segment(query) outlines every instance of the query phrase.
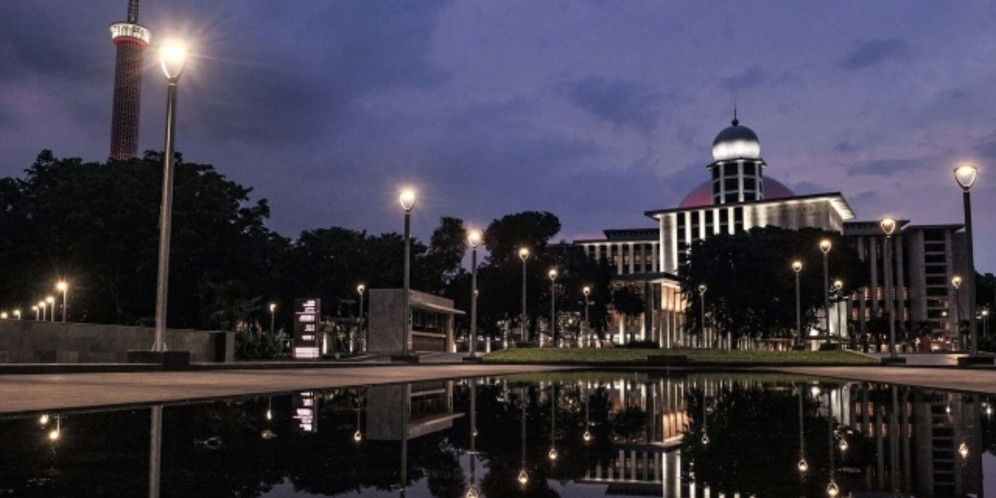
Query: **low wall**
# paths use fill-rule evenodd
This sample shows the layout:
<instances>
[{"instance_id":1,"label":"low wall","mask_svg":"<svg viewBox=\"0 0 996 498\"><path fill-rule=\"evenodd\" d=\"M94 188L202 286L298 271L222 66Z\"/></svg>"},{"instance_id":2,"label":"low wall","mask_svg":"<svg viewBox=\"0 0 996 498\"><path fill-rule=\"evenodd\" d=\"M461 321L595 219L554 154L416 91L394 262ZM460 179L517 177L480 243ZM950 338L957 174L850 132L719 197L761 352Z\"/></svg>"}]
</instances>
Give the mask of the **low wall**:
<instances>
[{"instance_id":1,"label":"low wall","mask_svg":"<svg viewBox=\"0 0 996 498\"><path fill-rule=\"evenodd\" d=\"M57 323L26 320L2 320L0 324L0 363L126 363L128 350L150 350L154 340L154 328L80 323ZM234 333L187 330L167 330L166 337L167 348L172 351L190 351L190 362L234 362Z\"/></svg>"}]
</instances>

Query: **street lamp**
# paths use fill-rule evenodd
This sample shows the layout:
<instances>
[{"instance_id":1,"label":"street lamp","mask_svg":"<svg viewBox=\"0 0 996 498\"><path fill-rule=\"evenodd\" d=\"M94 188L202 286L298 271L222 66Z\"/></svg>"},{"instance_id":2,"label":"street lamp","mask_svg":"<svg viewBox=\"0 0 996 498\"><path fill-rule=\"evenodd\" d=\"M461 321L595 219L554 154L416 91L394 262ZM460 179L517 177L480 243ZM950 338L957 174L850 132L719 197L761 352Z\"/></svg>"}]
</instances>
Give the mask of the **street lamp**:
<instances>
[{"instance_id":1,"label":"street lamp","mask_svg":"<svg viewBox=\"0 0 996 498\"><path fill-rule=\"evenodd\" d=\"M843 301L840 294L843 286L843 282L837 278L833 284L833 288L835 292L835 298L837 307L836 311L837 317L838 332L838 336L839 340L843 340L843 328L841 322L841 313L839 307Z\"/></svg>"},{"instance_id":2,"label":"street lamp","mask_svg":"<svg viewBox=\"0 0 996 498\"><path fill-rule=\"evenodd\" d=\"M476 353L477 307L477 249L482 240L482 233L478 230L472 230L468 235L467 242L472 251L472 286L471 305L470 344L470 358L476 358Z\"/></svg>"},{"instance_id":3,"label":"street lamp","mask_svg":"<svg viewBox=\"0 0 996 498\"><path fill-rule=\"evenodd\" d=\"M889 322L890 346L890 359L897 359L895 339L895 331L894 308L892 296L892 274L891 251L891 236L896 227L896 222L893 218L887 217L880 221L880 226L886 237L884 249L885 263L886 295L886 304Z\"/></svg>"},{"instance_id":4,"label":"street lamp","mask_svg":"<svg viewBox=\"0 0 996 498\"><path fill-rule=\"evenodd\" d=\"M51 322L55 323L55 313L54 304L55 300L53 296L46 296L45 300L50 311L50 318Z\"/></svg>"},{"instance_id":5,"label":"street lamp","mask_svg":"<svg viewBox=\"0 0 996 498\"><path fill-rule=\"evenodd\" d=\"M357 286L357 290L359 298L359 320L358 325L363 347L362 350L365 351L367 350L367 344L366 337L363 333L363 326L364 322L363 318L364 302L365 285L361 284Z\"/></svg>"},{"instance_id":6,"label":"street lamp","mask_svg":"<svg viewBox=\"0 0 996 498\"><path fill-rule=\"evenodd\" d=\"M56 286L58 291L62 292L63 298L62 323L65 323L67 314L67 301L68 283L65 281L59 281Z\"/></svg>"},{"instance_id":7,"label":"street lamp","mask_svg":"<svg viewBox=\"0 0 996 498\"><path fill-rule=\"evenodd\" d=\"M800 388L798 393L799 405L799 427L800 459L797 466L800 473L805 474L808 470L809 466L805 458L804 433L803 402L803 397L804 389Z\"/></svg>"},{"instance_id":8,"label":"street lamp","mask_svg":"<svg viewBox=\"0 0 996 498\"><path fill-rule=\"evenodd\" d=\"M38 305L34 305L33 307L32 305L32 309L35 313L35 321L39 321L39 312L40 310Z\"/></svg>"},{"instance_id":9,"label":"street lamp","mask_svg":"<svg viewBox=\"0 0 996 498\"><path fill-rule=\"evenodd\" d=\"M15 309L13 312L13 316L18 320L21 320L21 312L19 309ZM984 310L984 317L986 313Z\"/></svg>"},{"instance_id":10,"label":"street lamp","mask_svg":"<svg viewBox=\"0 0 996 498\"><path fill-rule=\"evenodd\" d=\"M799 348L803 347L803 339L801 325L801 316L800 293L800 273L802 268L802 264L799 260L792 263L792 269L795 274L796 311L796 315L798 344Z\"/></svg>"},{"instance_id":11,"label":"street lamp","mask_svg":"<svg viewBox=\"0 0 996 498\"><path fill-rule=\"evenodd\" d=\"M548 456L551 462L555 462L558 457L558 453L555 447L555 437L556 431L555 427L556 409L556 383L551 383L551 445Z\"/></svg>"},{"instance_id":12,"label":"street lamp","mask_svg":"<svg viewBox=\"0 0 996 498\"><path fill-rule=\"evenodd\" d=\"M969 328L971 339L970 356L975 357L978 353L976 326L975 320L976 298L974 279L975 274L971 204L970 190L976 180L978 170L976 166L971 164L963 164L954 169L956 181L963 190L963 198L967 253L969 276L974 284L968 286L968 308L970 313Z\"/></svg>"},{"instance_id":13,"label":"street lamp","mask_svg":"<svg viewBox=\"0 0 996 498\"><path fill-rule=\"evenodd\" d=\"M700 309L701 313L700 320L700 334L703 346L704 347L706 346L706 342L705 317L705 308L704 295L707 290L707 286L705 284L701 284L698 286L698 290L700 297Z\"/></svg>"},{"instance_id":14,"label":"street lamp","mask_svg":"<svg viewBox=\"0 0 996 498\"><path fill-rule=\"evenodd\" d=\"M43 298L43 300L39 301L38 306L40 307L41 311L41 321L44 322L46 321L46 309L47 307L46 302Z\"/></svg>"},{"instance_id":15,"label":"street lamp","mask_svg":"<svg viewBox=\"0 0 996 498\"><path fill-rule=\"evenodd\" d=\"M819 244L819 248L823 254L824 290L824 306L825 322L826 340L825 344L830 345L829 304L829 292L828 269L828 254L831 248L831 243L829 239L824 239Z\"/></svg>"},{"instance_id":16,"label":"street lamp","mask_svg":"<svg viewBox=\"0 0 996 498\"><path fill-rule=\"evenodd\" d=\"M584 342L588 340L588 337L590 333L589 310L589 296L592 289L588 286L583 287L583 294L585 298L585 325L584 338L581 345L584 346Z\"/></svg>"},{"instance_id":17,"label":"street lamp","mask_svg":"<svg viewBox=\"0 0 996 498\"><path fill-rule=\"evenodd\" d=\"M959 340L963 342L960 326L960 311L961 307L960 300L960 287L963 281L961 277L956 274L952 279L951 283L955 290L956 299L955 300L955 312L956 322L955 331Z\"/></svg>"},{"instance_id":18,"label":"street lamp","mask_svg":"<svg viewBox=\"0 0 996 498\"><path fill-rule=\"evenodd\" d=\"M548 273L548 275L551 281L551 321L550 325L551 337L551 347L557 347L556 336L556 325L555 302L556 289L555 288L555 283L558 273L556 268L551 268Z\"/></svg>"},{"instance_id":19,"label":"street lamp","mask_svg":"<svg viewBox=\"0 0 996 498\"><path fill-rule=\"evenodd\" d=\"M5 311L1 312L0 313L0 319L4 320L8 319L8 313Z\"/></svg>"},{"instance_id":20,"label":"street lamp","mask_svg":"<svg viewBox=\"0 0 996 498\"><path fill-rule=\"evenodd\" d=\"M521 328L521 339L524 343L527 341L526 320L526 293L527 289L526 284L526 263L530 254L529 248L524 247L519 250L518 254L523 263L522 268L522 311L520 324Z\"/></svg>"},{"instance_id":21,"label":"street lamp","mask_svg":"<svg viewBox=\"0 0 996 498\"><path fill-rule=\"evenodd\" d=\"M269 306L269 310L271 314L270 328L270 332L271 336L274 332L275 324L275 314L276 304L274 303L270 303Z\"/></svg>"},{"instance_id":22,"label":"street lamp","mask_svg":"<svg viewBox=\"0 0 996 498\"><path fill-rule=\"evenodd\" d=\"M408 345L411 333L411 313L409 301L410 283L410 214L414 207L416 202L416 195L414 191L410 189L404 189L400 195L399 200L404 212L404 277L403 288L404 332L402 355L404 357L409 356Z\"/></svg>"},{"instance_id":23,"label":"street lamp","mask_svg":"<svg viewBox=\"0 0 996 498\"><path fill-rule=\"evenodd\" d=\"M177 84L184 71L187 53L184 47L176 45L166 45L160 51L161 65L167 79L168 87L167 114L165 141L165 149L163 160L162 200L159 226L160 232L157 282L155 336L152 352L164 352L168 350L165 340L169 268L169 261L173 191L175 122L177 94Z\"/></svg>"}]
</instances>

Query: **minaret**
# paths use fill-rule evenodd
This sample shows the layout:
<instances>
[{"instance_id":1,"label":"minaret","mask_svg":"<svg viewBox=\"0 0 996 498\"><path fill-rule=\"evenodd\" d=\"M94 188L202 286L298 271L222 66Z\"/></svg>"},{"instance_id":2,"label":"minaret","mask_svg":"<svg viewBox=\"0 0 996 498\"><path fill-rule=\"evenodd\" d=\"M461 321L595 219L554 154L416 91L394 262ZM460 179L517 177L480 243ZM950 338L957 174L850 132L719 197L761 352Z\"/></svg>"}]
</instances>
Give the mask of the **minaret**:
<instances>
[{"instance_id":1,"label":"minaret","mask_svg":"<svg viewBox=\"0 0 996 498\"><path fill-rule=\"evenodd\" d=\"M151 31L138 24L139 0L129 0L127 22L121 22L110 25L112 39L117 51L115 73L111 132L110 159L127 160L137 156L138 143L143 55L150 43Z\"/></svg>"}]
</instances>

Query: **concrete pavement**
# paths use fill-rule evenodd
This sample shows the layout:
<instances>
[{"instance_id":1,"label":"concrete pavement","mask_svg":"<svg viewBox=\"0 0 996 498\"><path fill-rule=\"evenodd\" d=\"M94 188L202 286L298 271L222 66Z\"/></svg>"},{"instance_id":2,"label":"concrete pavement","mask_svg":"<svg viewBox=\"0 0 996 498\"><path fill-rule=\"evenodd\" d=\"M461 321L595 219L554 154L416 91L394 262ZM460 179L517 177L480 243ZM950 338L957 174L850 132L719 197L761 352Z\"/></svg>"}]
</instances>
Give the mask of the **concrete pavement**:
<instances>
[{"instance_id":1,"label":"concrete pavement","mask_svg":"<svg viewBox=\"0 0 996 498\"><path fill-rule=\"evenodd\" d=\"M303 368L291 369L158 372L0 375L0 414L55 410L187 402L195 400L269 393L277 393L448 378L499 375L526 372L542 372L570 369L563 366L521 365L440 364L429 366L387 365L375 367Z\"/></svg>"},{"instance_id":2,"label":"concrete pavement","mask_svg":"<svg viewBox=\"0 0 996 498\"><path fill-rule=\"evenodd\" d=\"M773 369L783 372L844 379L926 387L945 390L978 392L979 393L996 394L996 369L965 369L904 366L881 367L781 367Z\"/></svg>"}]
</instances>

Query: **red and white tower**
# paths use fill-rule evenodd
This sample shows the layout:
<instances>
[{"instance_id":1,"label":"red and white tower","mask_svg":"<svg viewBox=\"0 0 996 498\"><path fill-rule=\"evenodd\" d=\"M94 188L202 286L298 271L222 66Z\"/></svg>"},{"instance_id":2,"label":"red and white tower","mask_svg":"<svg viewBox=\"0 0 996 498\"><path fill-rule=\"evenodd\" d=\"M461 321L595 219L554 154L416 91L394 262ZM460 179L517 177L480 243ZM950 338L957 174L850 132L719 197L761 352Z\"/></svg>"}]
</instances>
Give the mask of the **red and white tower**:
<instances>
[{"instance_id":1,"label":"red and white tower","mask_svg":"<svg viewBox=\"0 0 996 498\"><path fill-rule=\"evenodd\" d=\"M138 146L141 86L144 52L148 48L151 37L151 31L138 24L138 15L139 9L138 0L129 0L127 22L121 22L110 25L112 40L117 49L115 75L111 133L110 158L117 160L128 160L137 156Z\"/></svg>"}]
</instances>

